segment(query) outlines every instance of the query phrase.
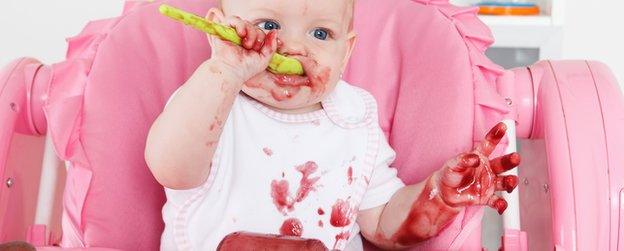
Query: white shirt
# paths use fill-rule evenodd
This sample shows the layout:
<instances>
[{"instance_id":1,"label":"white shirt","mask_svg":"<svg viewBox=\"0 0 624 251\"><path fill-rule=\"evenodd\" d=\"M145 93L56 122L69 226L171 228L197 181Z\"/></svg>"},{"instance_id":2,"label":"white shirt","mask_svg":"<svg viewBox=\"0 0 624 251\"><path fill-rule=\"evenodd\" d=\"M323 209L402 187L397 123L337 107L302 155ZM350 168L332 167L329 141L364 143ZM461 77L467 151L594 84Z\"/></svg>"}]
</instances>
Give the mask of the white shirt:
<instances>
[{"instance_id":1,"label":"white shirt","mask_svg":"<svg viewBox=\"0 0 624 251\"><path fill-rule=\"evenodd\" d=\"M206 182L198 188L187 190L176 190L166 189L167 201L163 209L165 228L161 242L161 250L214 250L226 235L239 231L272 234L298 234L302 237L321 240L329 249L354 249L362 249L356 220L357 211L373 208L387 203L394 193L404 185L397 177L395 169L388 167L396 155L387 143L378 124L376 102L370 94L345 82L341 81L322 103L324 109L306 114L281 114L242 94L238 95L223 129L214 157L210 175Z\"/></svg>"}]
</instances>

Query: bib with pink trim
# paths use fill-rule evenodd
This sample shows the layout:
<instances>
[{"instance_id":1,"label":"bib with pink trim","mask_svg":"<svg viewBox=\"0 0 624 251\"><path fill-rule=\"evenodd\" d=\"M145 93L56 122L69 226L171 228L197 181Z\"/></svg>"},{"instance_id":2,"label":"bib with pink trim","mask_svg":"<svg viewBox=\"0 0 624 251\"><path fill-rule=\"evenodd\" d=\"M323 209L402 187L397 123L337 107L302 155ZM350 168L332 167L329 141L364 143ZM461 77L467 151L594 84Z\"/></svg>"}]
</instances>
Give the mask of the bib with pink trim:
<instances>
[{"instance_id":1,"label":"bib with pink trim","mask_svg":"<svg viewBox=\"0 0 624 251\"><path fill-rule=\"evenodd\" d=\"M355 223L358 210L384 205L403 184L396 176L396 170L387 167L395 154L388 146L378 125L375 100L368 93L341 81L334 91L322 101L323 109L305 114L287 114L279 113L242 94L238 96L226 122L213 160L211 172L207 181L200 187L184 191L166 189L167 202L163 210L165 229L161 244L162 250L210 250L215 248L226 235L237 231L298 236L322 240L329 249L344 249L352 238L358 236L359 229Z\"/></svg>"}]
</instances>

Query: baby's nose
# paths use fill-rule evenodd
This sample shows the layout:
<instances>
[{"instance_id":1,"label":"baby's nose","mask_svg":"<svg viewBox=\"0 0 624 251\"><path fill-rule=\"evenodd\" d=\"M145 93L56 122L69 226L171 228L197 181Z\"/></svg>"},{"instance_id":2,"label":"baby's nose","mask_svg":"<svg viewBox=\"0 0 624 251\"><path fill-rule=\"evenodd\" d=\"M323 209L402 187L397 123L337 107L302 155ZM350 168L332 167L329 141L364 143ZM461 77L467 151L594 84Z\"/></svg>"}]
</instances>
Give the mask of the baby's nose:
<instances>
[{"instance_id":1,"label":"baby's nose","mask_svg":"<svg viewBox=\"0 0 624 251\"><path fill-rule=\"evenodd\" d=\"M297 39L281 38L278 39L282 42L278 43L278 47L277 52L283 55L290 56L306 56L307 52L305 47L303 43Z\"/></svg>"}]
</instances>

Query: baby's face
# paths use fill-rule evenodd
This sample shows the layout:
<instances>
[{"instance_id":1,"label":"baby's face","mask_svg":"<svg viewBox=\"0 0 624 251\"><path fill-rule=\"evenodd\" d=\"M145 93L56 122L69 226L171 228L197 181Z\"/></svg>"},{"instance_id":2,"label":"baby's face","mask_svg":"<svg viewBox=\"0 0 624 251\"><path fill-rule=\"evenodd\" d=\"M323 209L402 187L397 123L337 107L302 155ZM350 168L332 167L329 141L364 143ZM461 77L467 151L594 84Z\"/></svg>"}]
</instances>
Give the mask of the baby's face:
<instances>
[{"instance_id":1,"label":"baby's face","mask_svg":"<svg viewBox=\"0 0 624 251\"><path fill-rule=\"evenodd\" d=\"M325 95L333 90L347 62L354 44L355 38L351 28L353 5L353 0L222 0L222 9L224 16L237 16L258 26L267 32L273 29L279 29L278 37L281 43L278 47L278 53L302 60L312 60L317 63L311 71L307 71L306 77L277 75L267 71L262 72L247 81L243 87L243 91L248 95L261 102L279 109L290 110L295 110L308 107L317 104Z\"/></svg>"}]
</instances>

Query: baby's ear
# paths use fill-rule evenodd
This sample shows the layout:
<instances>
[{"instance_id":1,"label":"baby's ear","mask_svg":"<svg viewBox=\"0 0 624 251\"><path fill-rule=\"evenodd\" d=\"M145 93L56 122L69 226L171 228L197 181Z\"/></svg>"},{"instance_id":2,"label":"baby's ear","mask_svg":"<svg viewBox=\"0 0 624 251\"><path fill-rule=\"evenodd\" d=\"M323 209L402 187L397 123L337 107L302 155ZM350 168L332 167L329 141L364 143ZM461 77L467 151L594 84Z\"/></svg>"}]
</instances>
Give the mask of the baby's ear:
<instances>
[{"instance_id":1,"label":"baby's ear","mask_svg":"<svg viewBox=\"0 0 624 251\"><path fill-rule=\"evenodd\" d=\"M345 55L345 57L343 60L342 69L343 73L348 63L351 56L357 40L357 36L355 32L356 31L350 31L348 35L348 37L346 41L347 45L347 51Z\"/></svg>"},{"instance_id":2,"label":"baby's ear","mask_svg":"<svg viewBox=\"0 0 624 251\"><path fill-rule=\"evenodd\" d=\"M225 16L223 12L220 8L214 8L214 7L210 9L206 15L206 19L213 22L221 23L225 20Z\"/></svg>"}]
</instances>

